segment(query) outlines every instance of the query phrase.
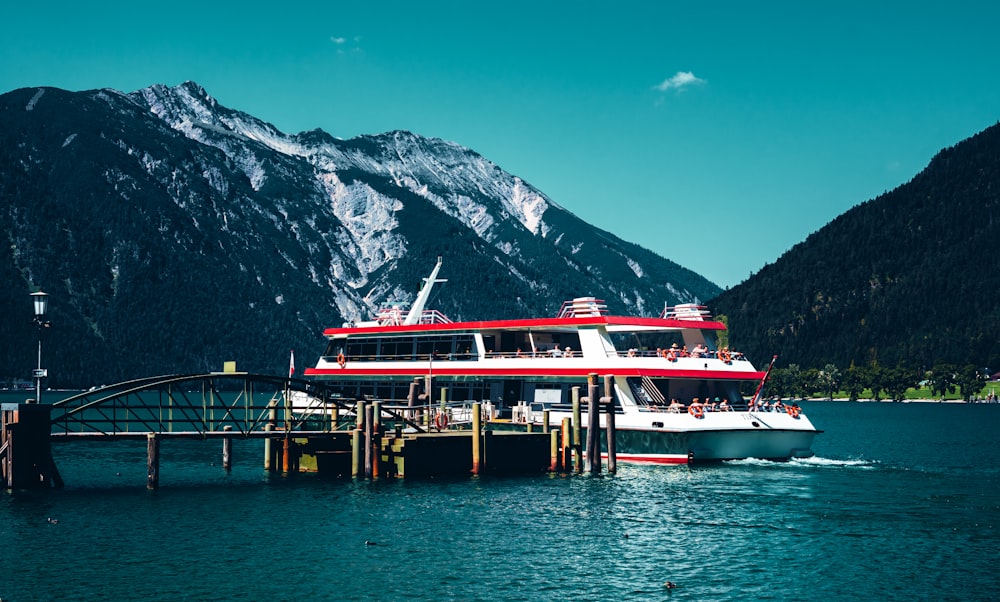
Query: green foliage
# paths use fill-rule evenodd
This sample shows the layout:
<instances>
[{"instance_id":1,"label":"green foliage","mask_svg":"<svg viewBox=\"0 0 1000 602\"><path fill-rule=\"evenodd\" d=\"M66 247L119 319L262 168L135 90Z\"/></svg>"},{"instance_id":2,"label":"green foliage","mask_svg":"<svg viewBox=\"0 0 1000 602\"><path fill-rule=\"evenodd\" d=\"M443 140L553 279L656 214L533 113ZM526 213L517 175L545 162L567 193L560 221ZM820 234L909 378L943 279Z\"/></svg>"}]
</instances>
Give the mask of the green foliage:
<instances>
[{"instance_id":1,"label":"green foliage","mask_svg":"<svg viewBox=\"0 0 1000 602\"><path fill-rule=\"evenodd\" d=\"M726 314L731 321L731 344L756 358L777 354L802 366L901 365L924 370L939 362L1000 369L1000 271L994 268L1000 219L1000 125L996 125L938 154L924 171L910 182L844 213L743 283L728 290L708 303L714 312Z\"/></svg>"}]
</instances>

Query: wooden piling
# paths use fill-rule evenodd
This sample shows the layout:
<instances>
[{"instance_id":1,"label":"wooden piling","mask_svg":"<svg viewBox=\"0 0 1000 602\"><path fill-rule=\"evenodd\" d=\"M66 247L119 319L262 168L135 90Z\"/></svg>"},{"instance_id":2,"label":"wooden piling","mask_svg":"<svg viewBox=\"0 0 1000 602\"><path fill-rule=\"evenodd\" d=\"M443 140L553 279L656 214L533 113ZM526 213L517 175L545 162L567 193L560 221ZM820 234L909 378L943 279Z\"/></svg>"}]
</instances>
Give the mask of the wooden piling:
<instances>
[{"instance_id":1,"label":"wooden piling","mask_svg":"<svg viewBox=\"0 0 1000 602\"><path fill-rule=\"evenodd\" d=\"M562 419L561 432L562 436L561 453L561 462L563 471L571 471L572 463L571 427L572 428L571 418L566 417Z\"/></svg>"},{"instance_id":2,"label":"wooden piling","mask_svg":"<svg viewBox=\"0 0 1000 602\"><path fill-rule=\"evenodd\" d=\"M608 472L613 474L617 471L616 448L616 429L615 425L616 421L613 391L613 376L607 374L604 378L604 384L605 394L602 400L605 404L608 457Z\"/></svg>"},{"instance_id":3,"label":"wooden piling","mask_svg":"<svg viewBox=\"0 0 1000 602\"><path fill-rule=\"evenodd\" d=\"M362 462L361 442L362 438L362 433L361 429L356 427L352 432L352 455L351 474L352 478L356 478L361 474Z\"/></svg>"},{"instance_id":4,"label":"wooden piling","mask_svg":"<svg viewBox=\"0 0 1000 602\"><path fill-rule=\"evenodd\" d=\"M373 430L374 424L373 415L374 407L369 405L365 407L364 418L364 432L363 436L364 442L364 477L372 480L374 467L373 452Z\"/></svg>"},{"instance_id":5,"label":"wooden piling","mask_svg":"<svg viewBox=\"0 0 1000 602\"><path fill-rule=\"evenodd\" d=\"M158 434L151 432L147 434L147 489L154 490L158 488L159 480L159 446L160 440Z\"/></svg>"},{"instance_id":6,"label":"wooden piling","mask_svg":"<svg viewBox=\"0 0 1000 602\"><path fill-rule=\"evenodd\" d=\"M482 467L481 462L482 441L481 436L482 421L481 406L479 402L472 403L472 439L472 474L479 475Z\"/></svg>"},{"instance_id":7,"label":"wooden piling","mask_svg":"<svg viewBox=\"0 0 1000 602\"><path fill-rule=\"evenodd\" d=\"M232 436L226 436L223 438L222 461L223 469L227 471L231 471L232 461ZM231 432L233 428L231 425L225 425L222 429L226 432Z\"/></svg>"},{"instance_id":8,"label":"wooden piling","mask_svg":"<svg viewBox=\"0 0 1000 602\"><path fill-rule=\"evenodd\" d=\"M550 428L549 424L550 422L550 410L546 409L543 412L543 433L550 433Z\"/></svg>"},{"instance_id":9,"label":"wooden piling","mask_svg":"<svg viewBox=\"0 0 1000 602\"><path fill-rule=\"evenodd\" d=\"M274 465L272 461L272 438L267 436L264 440L264 468L268 473L274 469ZM263 429L267 432L273 431L273 424L266 424Z\"/></svg>"},{"instance_id":10,"label":"wooden piling","mask_svg":"<svg viewBox=\"0 0 1000 602\"><path fill-rule=\"evenodd\" d=\"M550 465L549 470L552 472L558 472L560 467L559 455L559 444L560 434L559 429L552 429L550 432Z\"/></svg>"},{"instance_id":11,"label":"wooden piling","mask_svg":"<svg viewBox=\"0 0 1000 602\"><path fill-rule=\"evenodd\" d=\"M588 460L590 474L599 474L601 471L601 464L600 441L599 435L600 427L599 396L597 380L598 375L595 373L591 373L588 378L588 397L587 401L588 413L588 422L587 445L586 453Z\"/></svg>"},{"instance_id":12,"label":"wooden piling","mask_svg":"<svg viewBox=\"0 0 1000 602\"><path fill-rule=\"evenodd\" d=\"M378 478L380 474L381 446L381 401L374 401L372 405L372 438L369 446L372 450L371 454L372 460L372 478Z\"/></svg>"},{"instance_id":13,"label":"wooden piling","mask_svg":"<svg viewBox=\"0 0 1000 602\"><path fill-rule=\"evenodd\" d=\"M416 410L420 384L420 379L418 378L410 383L407 399L408 408L406 412L406 419L414 420L416 416L417 410Z\"/></svg>"},{"instance_id":14,"label":"wooden piling","mask_svg":"<svg viewBox=\"0 0 1000 602\"><path fill-rule=\"evenodd\" d=\"M574 454L574 467L577 472L582 472L583 468L583 458L582 435L581 431L582 425L580 399L580 386L574 386L571 390L573 425L573 438L572 443Z\"/></svg>"},{"instance_id":15,"label":"wooden piling","mask_svg":"<svg viewBox=\"0 0 1000 602\"><path fill-rule=\"evenodd\" d=\"M292 442L290 437L290 433L286 431L283 441L282 452L282 472L286 474L292 472Z\"/></svg>"}]
</instances>

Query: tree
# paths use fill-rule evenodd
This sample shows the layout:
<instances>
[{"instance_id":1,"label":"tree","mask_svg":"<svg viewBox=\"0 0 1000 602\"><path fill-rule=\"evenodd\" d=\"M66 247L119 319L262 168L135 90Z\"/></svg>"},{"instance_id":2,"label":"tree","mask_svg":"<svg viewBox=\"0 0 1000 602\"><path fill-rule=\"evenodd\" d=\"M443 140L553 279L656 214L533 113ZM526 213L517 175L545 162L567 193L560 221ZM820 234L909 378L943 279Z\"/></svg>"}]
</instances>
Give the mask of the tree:
<instances>
[{"instance_id":1,"label":"tree","mask_svg":"<svg viewBox=\"0 0 1000 602\"><path fill-rule=\"evenodd\" d=\"M929 383L932 394L939 394L942 399L950 392L956 389L956 382L957 370L955 366L951 364L936 364L929 374Z\"/></svg>"},{"instance_id":2,"label":"tree","mask_svg":"<svg viewBox=\"0 0 1000 602\"><path fill-rule=\"evenodd\" d=\"M955 384L958 388L963 399L967 401L971 401L975 395L979 393L983 387L983 374L974 366L968 363L965 367L958 371L955 377Z\"/></svg>"},{"instance_id":3,"label":"tree","mask_svg":"<svg viewBox=\"0 0 1000 602\"><path fill-rule=\"evenodd\" d=\"M865 387L865 382L867 377L863 368L859 368L852 363L845 372L841 381L841 385L847 393L850 401L857 401L862 391Z\"/></svg>"},{"instance_id":4,"label":"tree","mask_svg":"<svg viewBox=\"0 0 1000 602\"><path fill-rule=\"evenodd\" d=\"M876 365L868 369L868 384L871 390L874 401L880 401L882 392L888 388L889 375L886 369Z\"/></svg>"},{"instance_id":5,"label":"tree","mask_svg":"<svg viewBox=\"0 0 1000 602\"><path fill-rule=\"evenodd\" d=\"M834 364L828 363L817 375L816 384L820 391L825 394L831 401L835 392L839 390L841 375L840 371Z\"/></svg>"},{"instance_id":6,"label":"tree","mask_svg":"<svg viewBox=\"0 0 1000 602\"><path fill-rule=\"evenodd\" d=\"M900 365L895 368L886 371L886 377L884 383L886 388L886 392L893 401L904 401L907 389L916 384L914 375L911 371Z\"/></svg>"}]
</instances>

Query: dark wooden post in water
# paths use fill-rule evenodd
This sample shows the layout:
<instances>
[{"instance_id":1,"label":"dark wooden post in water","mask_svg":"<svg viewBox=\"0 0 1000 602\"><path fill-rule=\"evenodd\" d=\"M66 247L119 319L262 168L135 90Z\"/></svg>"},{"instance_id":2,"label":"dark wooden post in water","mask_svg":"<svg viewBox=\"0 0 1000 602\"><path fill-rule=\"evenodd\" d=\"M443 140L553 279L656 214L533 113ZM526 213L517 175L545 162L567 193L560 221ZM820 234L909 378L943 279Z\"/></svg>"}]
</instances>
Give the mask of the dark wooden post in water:
<instances>
[{"instance_id":1,"label":"dark wooden post in water","mask_svg":"<svg viewBox=\"0 0 1000 602\"><path fill-rule=\"evenodd\" d=\"M364 442L364 475L367 480L373 477L374 462L373 455L373 437L374 421L373 417L374 409L373 405L366 405L364 415L364 432L363 436Z\"/></svg>"},{"instance_id":2,"label":"dark wooden post in water","mask_svg":"<svg viewBox=\"0 0 1000 602\"><path fill-rule=\"evenodd\" d=\"M586 452L590 474L599 474L601 471L600 432L599 392L598 394L597 373L591 373L588 378L588 396L587 400L588 412L588 423L587 446Z\"/></svg>"},{"instance_id":3,"label":"dark wooden post in water","mask_svg":"<svg viewBox=\"0 0 1000 602\"><path fill-rule=\"evenodd\" d=\"M160 441L157 433L147 433L147 489L154 490L158 488L159 480L159 445Z\"/></svg>"},{"instance_id":4,"label":"dark wooden post in water","mask_svg":"<svg viewBox=\"0 0 1000 602\"><path fill-rule=\"evenodd\" d=\"M415 420L417 413L417 405L420 383L420 379L418 378L409 384L409 390L407 400L409 408L406 413L406 419Z\"/></svg>"},{"instance_id":5,"label":"dark wooden post in water","mask_svg":"<svg viewBox=\"0 0 1000 602\"><path fill-rule=\"evenodd\" d=\"M563 471L567 471L571 470L572 462L572 453L571 437L572 425L571 418L567 417L562 419L561 433L562 437L561 456L561 462Z\"/></svg>"},{"instance_id":6,"label":"dark wooden post in water","mask_svg":"<svg viewBox=\"0 0 1000 602\"><path fill-rule=\"evenodd\" d=\"M605 404L607 440L608 454L608 473L616 473L616 448L615 407L613 392L613 376L607 374L604 378L604 384L605 394L601 401Z\"/></svg>"},{"instance_id":7,"label":"dark wooden post in water","mask_svg":"<svg viewBox=\"0 0 1000 602\"><path fill-rule=\"evenodd\" d=\"M476 475L480 474L482 467L482 438L481 431L482 425L481 404L475 401L472 405L472 473Z\"/></svg>"},{"instance_id":8,"label":"dark wooden post in water","mask_svg":"<svg viewBox=\"0 0 1000 602\"><path fill-rule=\"evenodd\" d=\"M559 429L552 429L550 432L550 472L557 472L560 466L559 455L559 443L560 433Z\"/></svg>"},{"instance_id":9,"label":"dark wooden post in water","mask_svg":"<svg viewBox=\"0 0 1000 602\"><path fill-rule=\"evenodd\" d=\"M268 472L273 471L275 467L272 458L272 438L269 436L264 439L264 469ZM267 432L273 431L273 424L266 424L263 429Z\"/></svg>"},{"instance_id":10,"label":"dark wooden post in water","mask_svg":"<svg viewBox=\"0 0 1000 602\"><path fill-rule=\"evenodd\" d=\"M571 390L573 425L573 434L572 443L575 463L574 466L576 472L582 472L583 468L582 421L580 399L580 386L574 386Z\"/></svg>"},{"instance_id":11,"label":"dark wooden post in water","mask_svg":"<svg viewBox=\"0 0 1000 602\"><path fill-rule=\"evenodd\" d=\"M231 470L232 462L232 436L225 436L223 440L222 461L223 469L227 471ZM222 429L227 432L232 432L232 425L225 425Z\"/></svg>"},{"instance_id":12,"label":"dark wooden post in water","mask_svg":"<svg viewBox=\"0 0 1000 602\"><path fill-rule=\"evenodd\" d=\"M372 438L368 446L371 450L371 461L372 467L371 478L378 478L380 474L381 446L381 401L374 401L372 405Z\"/></svg>"},{"instance_id":13,"label":"dark wooden post in water","mask_svg":"<svg viewBox=\"0 0 1000 602\"><path fill-rule=\"evenodd\" d=\"M0 476L7 490L47 488L51 485L62 487L63 483L51 455L51 434L50 417L51 405L6 403L0 405Z\"/></svg>"}]
</instances>

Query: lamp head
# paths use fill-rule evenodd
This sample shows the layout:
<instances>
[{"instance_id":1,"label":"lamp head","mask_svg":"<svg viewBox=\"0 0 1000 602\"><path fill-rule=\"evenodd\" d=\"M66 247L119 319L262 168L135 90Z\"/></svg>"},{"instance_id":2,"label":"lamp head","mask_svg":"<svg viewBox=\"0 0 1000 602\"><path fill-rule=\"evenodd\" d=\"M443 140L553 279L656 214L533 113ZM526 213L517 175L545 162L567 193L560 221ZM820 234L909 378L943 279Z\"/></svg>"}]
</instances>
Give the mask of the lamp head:
<instances>
[{"instance_id":1,"label":"lamp head","mask_svg":"<svg viewBox=\"0 0 1000 602\"><path fill-rule=\"evenodd\" d=\"M30 293L34 303L34 314L36 318L40 319L44 317L47 313L48 299L49 295L39 290L38 292Z\"/></svg>"}]
</instances>

